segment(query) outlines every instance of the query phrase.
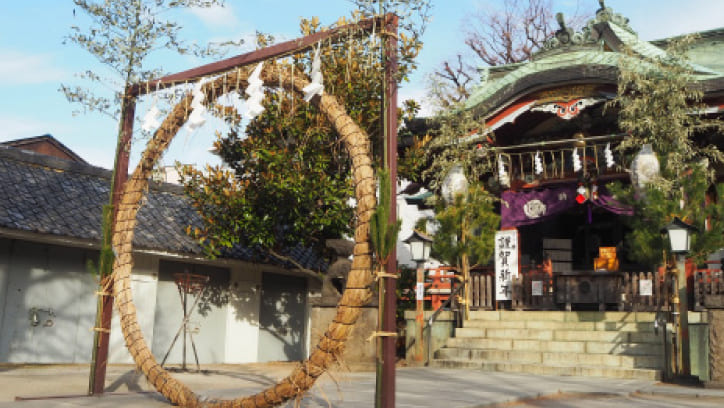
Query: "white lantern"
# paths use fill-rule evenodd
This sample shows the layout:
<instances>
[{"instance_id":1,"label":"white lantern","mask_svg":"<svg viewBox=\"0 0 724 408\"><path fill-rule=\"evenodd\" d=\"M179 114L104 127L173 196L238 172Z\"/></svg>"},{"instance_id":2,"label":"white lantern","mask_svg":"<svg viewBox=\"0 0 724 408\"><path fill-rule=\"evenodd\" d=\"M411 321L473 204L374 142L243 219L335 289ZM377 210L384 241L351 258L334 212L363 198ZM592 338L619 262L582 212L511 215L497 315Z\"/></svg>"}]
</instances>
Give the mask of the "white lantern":
<instances>
[{"instance_id":1,"label":"white lantern","mask_svg":"<svg viewBox=\"0 0 724 408\"><path fill-rule=\"evenodd\" d=\"M442 198L449 204L454 203L454 197L459 194L466 195L468 187L468 182L464 174L463 167L459 164L455 164L450 169L444 179L441 188Z\"/></svg>"},{"instance_id":2,"label":"white lantern","mask_svg":"<svg viewBox=\"0 0 724 408\"><path fill-rule=\"evenodd\" d=\"M419 263L426 262L430 255L430 251L433 240L427 235L414 230L413 233L406 239L403 242L409 245L412 260Z\"/></svg>"},{"instance_id":3,"label":"white lantern","mask_svg":"<svg viewBox=\"0 0 724 408\"><path fill-rule=\"evenodd\" d=\"M699 230L697 228L680 220L678 217L674 217L674 219L666 226L661 230L668 233L669 241L670 241L671 253L678 254L688 253L690 250L691 233Z\"/></svg>"},{"instance_id":4,"label":"white lantern","mask_svg":"<svg viewBox=\"0 0 724 408\"><path fill-rule=\"evenodd\" d=\"M637 190L641 190L645 188L646 184L653 182L656 177L658 176L660 167L658 159L650 144L645 144L637 154L632 163L631 173L632 183Z\"/></svg>"}]
</instances>

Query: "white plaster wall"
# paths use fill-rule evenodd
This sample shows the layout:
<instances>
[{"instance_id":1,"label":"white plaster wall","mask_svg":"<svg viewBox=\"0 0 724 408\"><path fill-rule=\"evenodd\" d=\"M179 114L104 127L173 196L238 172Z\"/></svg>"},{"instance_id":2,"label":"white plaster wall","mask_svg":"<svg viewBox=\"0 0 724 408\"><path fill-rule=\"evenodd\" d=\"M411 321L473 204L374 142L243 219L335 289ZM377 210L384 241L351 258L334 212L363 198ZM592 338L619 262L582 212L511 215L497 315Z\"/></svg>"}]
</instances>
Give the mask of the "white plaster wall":
<instances>
[{"instance_id":1,"label":"white plaster wall","mask_svg":"<svg viewBox=\"0 0 724 408\"><path fill-rule=\"evenodd\" d=\"M10 255L11 241L6 239L0 239L0 329L2 329L5 306L7 301L7 290L9 275L9 267Z\"/></svg>"},{"instance_id":2,"label":"white plaster wall","mask_svg":"<svg viewBox=\"0 0 724 408\"><path fill-rule=\"evenodd\" d=\"M156 306L159 259L157 256L135 254L131 285L133 292L133 298L138 315L138 319L145 340L150 348L153 343L154 315ZM109 363L133 364L132 356L128 353L120 326L120 319L115 306L112 320L109 350Z\"/></svg>"},{"instance_id":3,"label":"white plaster wall","mask_svg":"<svg viewBox=\"0 0 724 408\"><path fill-rule=\"evenodd\" d=\"M308 278L306 308L306 317L307 315L305 331L306 335L305 344L305 355L307 358L311 354L312 346L312 338L319 339L324 333L312 333L313 324L312 319L312 304L314 300L321 298L322 281Z\"/></svg>"},{"instance_id":4,"label":"white plaster wall","mask_svg":"<svg viewBox=\"0 0 724 408\"><path fill-rule=\"evenodd\" d=\"M230 272L230 291L231 295L227 309L225 352L225 363L232 364L256 362L259 336L259 318L260 300L261 272L257 266L249 266L235 265Z\"/></svg>"},{"instance_id":5,"label":"white plaster wall","mask_svg":"<svg viewBox=\"0 0 724 408\"><path fill-rule=\"evenodd\" d=\"M51 245L45 245L24 241L15 241L10 245L5 264L7 268L2 322L0 330L0 361L15 363L85 363L90 361L92 338L91 328L95 309L95 289L94 276L86 270L86 261L97 259L97 252ZM37 317L37 324L32 324L32 316Z\"/></svg>"}]
</instances>

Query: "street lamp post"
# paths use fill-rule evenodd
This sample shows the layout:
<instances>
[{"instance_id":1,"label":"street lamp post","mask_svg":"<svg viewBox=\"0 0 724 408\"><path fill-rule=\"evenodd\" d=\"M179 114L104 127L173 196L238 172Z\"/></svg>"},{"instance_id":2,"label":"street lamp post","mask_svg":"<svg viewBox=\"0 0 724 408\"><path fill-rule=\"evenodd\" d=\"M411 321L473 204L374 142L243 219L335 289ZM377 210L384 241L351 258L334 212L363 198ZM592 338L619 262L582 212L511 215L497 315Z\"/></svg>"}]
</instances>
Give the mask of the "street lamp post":
<instances>
[{"instance_id":1,"label":"street lamp post","mask_svg":"<svg viewBox=\"0 0 724 408\"><path fill-rule=\"evenodd\" d=\"M680 220L677 216L672 221L661 230L668 234L671 252L676 257L676 263L672 271L677 278L677 291L673 303L678 303L678 311L674 312L678 330L676 342L677 351L677 374L682 377L686 377L690 376L690 360L688 318L687 283L685 267L685 262L686 254L690 251L691 237L692 233L698 231L697 228Z\"/></svg>"},{"instance_id":2,"label":"street lamp post","mask_svg":"<svg viewBox=\"0 0 724 408\"><path fill-rule=\"evenodd\" d=\"M413 233L406 239L403 242L409 245L412 259L417 264L416 279L416 311L417 333L416 337L417 349L415 360L422 363L424 353L423 338L424 316L424 263L428 260L433 240L427 235L414 230Z\"/></svg>"}]
</instances>

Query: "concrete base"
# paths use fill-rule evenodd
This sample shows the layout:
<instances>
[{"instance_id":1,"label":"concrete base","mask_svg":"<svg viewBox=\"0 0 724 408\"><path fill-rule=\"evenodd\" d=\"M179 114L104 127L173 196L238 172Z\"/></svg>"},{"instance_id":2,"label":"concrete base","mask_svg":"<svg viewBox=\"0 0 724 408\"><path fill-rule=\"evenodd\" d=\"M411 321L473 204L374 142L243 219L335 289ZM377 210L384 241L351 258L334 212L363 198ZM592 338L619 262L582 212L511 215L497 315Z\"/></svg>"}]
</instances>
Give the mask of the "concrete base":
<instances>
[{"instance_id":1,"label":"concrete base","mask_svg":"<svg viewBox=\"0 0 724 408\"><path fill-rule=\"evenodd\" d=\"M368 341L369 337L376 331L377 325L377 317L378 309L375 307L368 307L363 309L362 313L354 327L349 338L346 343L344 355L342 357L342 365L352 371L375 371L375 358L376 354L375 345L375 341ZM336 305L330 306L322 306L316 305L311 307L311 344L316 344L318 340L324 333L336 314Z\"/></svg>"},{"instance_id":2,"label":"concrete base","mask_svg":"<svg viewBox=\"0 0 724 408\"><path fill-rule=\"evenodd\" d=\"M710 382L705 382L704 385L705 388L714 389L724 389L724 382L720 382L708 381Z\"/></svg>"},{"instance_id":3,"label":"concrete base","mask_svg":"<svg viewBox=\"0 0 724 408\"><path fill-rule=\"evenodd\" d=\"M418 366L425 365L435 354L439 350L444 347L449 338L454 335L455 327L455 316L453 312L441 312L437 317L431 328L425 328L423 335L423 355L419 355L420 350L417 341L419 331L415 311L405 311L406 328L405 349L405 356L407 364L411 366ZM427 310L424 314L424 322L428 321L434 312Z\"/></svg>"},{"instance_id":4,"label":"concrete base","mask_svg":"<svg viewBox=\"0 0 724 408\"><path fill-rule=\"evenodd\" d=\"M724 384L724 310L709 310L707 314L709 325L709 334L708 338L709 346L709 378L711 383L720 384Z\"/></svg>"}]
</instances>

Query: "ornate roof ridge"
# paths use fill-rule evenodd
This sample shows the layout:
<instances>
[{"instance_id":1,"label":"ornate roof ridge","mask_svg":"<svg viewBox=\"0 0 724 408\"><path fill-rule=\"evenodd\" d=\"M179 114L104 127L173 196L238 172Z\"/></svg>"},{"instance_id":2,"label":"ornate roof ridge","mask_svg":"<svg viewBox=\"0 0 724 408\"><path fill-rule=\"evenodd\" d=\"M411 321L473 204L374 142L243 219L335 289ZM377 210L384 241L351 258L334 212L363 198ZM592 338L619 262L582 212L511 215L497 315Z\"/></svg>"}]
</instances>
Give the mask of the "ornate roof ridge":
<instances>
[{"instance_id":1,"label":"ornate roof ridge","mask_svg":"<svg viewBox=\"0 0 724 408\"><path fill-rule=\"evenodd\" d=\"M595 17L587 22L587 23L579 32L575 32L572 28L566 25L564 15L560 12L556 14L556 19L560 27L555 33L553 37L546 41L542 47L541 52L545 52L560 47L575 45L582 45L586 44L590 45L597 44L599 37L595 26L604 23L612 23L618 26L636 36L638 34L630 27L628 18L619 13L615 13L612 8L606 7L605 0L599 0L600 7L596 12Z\"/></svg>"}]
</instances>

